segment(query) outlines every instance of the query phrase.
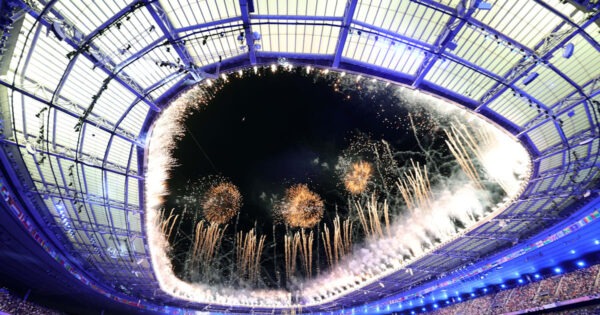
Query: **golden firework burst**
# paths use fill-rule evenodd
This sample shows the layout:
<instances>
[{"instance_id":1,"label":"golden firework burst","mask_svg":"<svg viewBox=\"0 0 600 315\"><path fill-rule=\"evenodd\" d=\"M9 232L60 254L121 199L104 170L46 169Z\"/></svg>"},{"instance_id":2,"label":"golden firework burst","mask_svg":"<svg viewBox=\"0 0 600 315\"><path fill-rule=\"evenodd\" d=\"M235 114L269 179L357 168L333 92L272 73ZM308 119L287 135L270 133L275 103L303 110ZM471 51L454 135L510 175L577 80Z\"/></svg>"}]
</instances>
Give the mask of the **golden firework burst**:
<instances>
[{"instance_id":1,"label":"golden firework burst","mask_svg":"<svg viewBox=\"0 0 600 315\"><path fill-rule=\"evenodd\" d=\"M362 161L352 163L351 167L345 175L344 180L344 184L347 191L354 195L359 194L365 191L371 177L372 171L372 167L370 163Z\"/></svg>"},{"instance_id":2,"label":"golden firework burst","mask_svg":"<svg viewBox=\"0 0 600 315\"><path fill-rule=\"evenodd\" d=\"M280 213L285 223L292 227L311 228L321 220L324 210L324 203L320 196L312 191L304 184L299 184L291 187L286 190L285 197L281 205Z\"/></svg>"},{"instance_id":3,"label":"golden firework burst","mask_svg":"<svg viewBox=\"0 0 600 315\"><path fill-rule=\"evenodd\" d=\"M214 223L223 224L227 222L238 213L242 205L242 197L237 186L229 182L222 182L212 186L207 190L202 199L202 207L204 216L209 222Z\"/></svg>"}]
</instances>

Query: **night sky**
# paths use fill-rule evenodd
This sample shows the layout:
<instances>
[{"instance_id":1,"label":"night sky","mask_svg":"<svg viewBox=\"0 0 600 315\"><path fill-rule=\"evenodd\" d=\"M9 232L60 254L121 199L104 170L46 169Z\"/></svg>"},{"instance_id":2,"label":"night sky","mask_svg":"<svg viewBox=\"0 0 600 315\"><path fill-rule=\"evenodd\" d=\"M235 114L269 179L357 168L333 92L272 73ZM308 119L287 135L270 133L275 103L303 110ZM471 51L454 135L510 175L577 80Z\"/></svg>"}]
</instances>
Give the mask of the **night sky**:
<instances>
[{"instance_id":1,"label":"night sky","mask_svg":"<svg viewBox=\"0 0 600 315\"><path fill-rule=\"evenodd\" d=\"M187 131L174 153L179 165L174 169L169 183L171 194L164 208L181 208L177 201L189 185L194 185L204 177L218 175L224 177L238 186L243 197L243 204L237 226L233 218L226 236L232 238L236 230L248 230L256 225L259 232L268 235L267 244L272 243L273 224L271 196L282 196L286 188L297 183L305 183L325 200L326 210L323 221L329 223L337 211L343 215L347 212L348 197L334 168L340 155L347 154L349 147L358 135L375 140L386 139L395 150L409 152L418 150L413 134L406 124L407 110L392 101L391 92L374 93L367 90L368 82L359 82L350 89L341 87L342 92L335 92L337 87L331 79L318 79L299 70L273 73L267 69L261 69L258 75L249 70L242 78L230 74L229 81L216 92L213 100L206 106L191 115L186 121ZM184 238L190 231L194 219L189 218L179 226L180 232L171 243L175 245L175 253L186 251L190 244ZM273 270L282 268L269 261L274 246L265 246L265 274L274 274ZM277 238L285 232L285 227L281 224L277 229ZM183 263L175 263L175 271L180 273Z\"/></svg>"}]
</instances>

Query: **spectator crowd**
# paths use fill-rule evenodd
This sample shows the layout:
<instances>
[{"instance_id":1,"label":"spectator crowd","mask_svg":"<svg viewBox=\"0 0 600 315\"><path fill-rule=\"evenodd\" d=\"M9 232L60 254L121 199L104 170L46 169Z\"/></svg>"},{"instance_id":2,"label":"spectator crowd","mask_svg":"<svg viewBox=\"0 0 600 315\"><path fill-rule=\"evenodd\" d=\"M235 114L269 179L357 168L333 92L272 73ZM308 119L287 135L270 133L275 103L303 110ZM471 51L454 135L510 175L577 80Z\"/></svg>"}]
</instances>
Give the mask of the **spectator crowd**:
<instances>
[{"instance_id":1,"label":"spectator crowd","mask_svg":"<svg viewBox=\"0 0 600 315\"><path fill-rule=\"evenodd\" d=\"M0 287L0 314L5 313L13 315L22 315L61 315L65 313L55 311L28 301L26 301L18 297L7 289Z\"/></svg>"},{"instance_id":2,"label":"spectator crowd","mask_svg":"<svg viewBox=\"0 0 600 315\"><path fill-rule=\"evenodd\" d=\"M503 290L439 309L432 313L436 315L500 314L536 308L552 303L569 300L581 297L600 293L600 264L568 273L547 278L540 281L531 282L508 289ZM555 312L546 314L600 314L600 305L595 305Z\"/></svg>"}]
</instances>

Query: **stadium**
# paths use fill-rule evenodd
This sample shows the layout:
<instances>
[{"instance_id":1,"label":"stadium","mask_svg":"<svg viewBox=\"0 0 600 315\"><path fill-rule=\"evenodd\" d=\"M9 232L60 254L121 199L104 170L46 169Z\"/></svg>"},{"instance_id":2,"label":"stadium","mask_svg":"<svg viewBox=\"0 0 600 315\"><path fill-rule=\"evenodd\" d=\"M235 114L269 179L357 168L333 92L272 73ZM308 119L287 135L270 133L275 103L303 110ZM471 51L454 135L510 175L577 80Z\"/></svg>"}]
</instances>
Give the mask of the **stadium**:
<instances>
[{"instance_id":1,"label":"stadium","mask_svg":"<svg viewBox=\"0 0 600 315\"><path fill-rule=\"evenodd\" d=\"M206 0L202 1L124 0L90 1L54 0L0 0L0 297L0 314L524 314L585 314L599 312L600 301L600 3L592 0L412 0L390 1L344 0ZM270 94L277 96L272 106L267 104Z\"/></svg>"}]
</instances>

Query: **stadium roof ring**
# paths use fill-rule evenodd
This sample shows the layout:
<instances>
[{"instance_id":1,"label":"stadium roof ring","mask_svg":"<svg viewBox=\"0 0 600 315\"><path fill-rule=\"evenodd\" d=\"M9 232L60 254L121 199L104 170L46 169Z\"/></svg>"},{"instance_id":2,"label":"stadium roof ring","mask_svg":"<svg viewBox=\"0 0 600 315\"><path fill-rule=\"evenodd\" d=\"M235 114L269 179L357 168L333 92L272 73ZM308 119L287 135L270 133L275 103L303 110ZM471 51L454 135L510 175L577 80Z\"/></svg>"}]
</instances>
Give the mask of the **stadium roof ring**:
<instances>
[{"instance_id":1,"label":"stadium roof ring","mask_svg":"<svg viewBox=\"0 0 600 315\"><path fill-rule=\"evenodd\" d=\"M13 1L1 1L0 33L0 100L2 157L13 186L23 197L23 209L42 229L49 242L73 256L69 263L85 284L121 302L141 305L156 310L167 307L235 311L270 310L257 304L231 308L226 301L204 301L163 291L157 277L147 233L145 184L148 135L154 122L180 92L226 73L252 67L291 64L366 75L396 83L453 101L504 128L526 147L532 159L532 175L521 193L502 213L437 249L446 258L432 254L411 264L411 281L397 275L401 288L379 287L379 283L307 306L303 311L317 311L380 300L382 290L391 302L408 298L408 287L430 293L430 279L443 278L452 270L452 260L459 256L481 259L510 248L520 241L556 225L597 196L600 107L600 37L598 5L591 2L536 0L513 2L494 1L426 0L375 2L356 0L319 1L213 0L199 2L187 1L113 0L87 4L77 1Z\"/></svg>"}]
</instances>

